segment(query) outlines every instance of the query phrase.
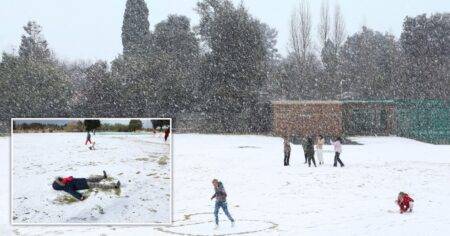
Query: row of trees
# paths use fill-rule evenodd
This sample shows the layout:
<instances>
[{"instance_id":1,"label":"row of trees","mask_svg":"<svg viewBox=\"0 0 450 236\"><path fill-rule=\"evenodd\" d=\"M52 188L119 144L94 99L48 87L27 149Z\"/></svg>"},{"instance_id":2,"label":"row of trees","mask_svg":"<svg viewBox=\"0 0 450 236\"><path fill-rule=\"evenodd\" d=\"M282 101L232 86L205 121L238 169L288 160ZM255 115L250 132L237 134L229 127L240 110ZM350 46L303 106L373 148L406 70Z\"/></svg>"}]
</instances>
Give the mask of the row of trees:
<instances>
[{"instance_id":1,"label":"row of trees","mask_svg":"<svg viewBox=\"0 0 450 236\"><path fill-rule=\"evenodd\" d=\"M4 121L12 117L170 117L177 118L193 114L208 118L211 122L210 130L230 132L263 131L268 128L268 101L275 99L366 99L425 98L449 99L450 13L405 17L402 35L397 39L391 34L378 32L366 27L352 35L346 36L343 16L338 5L333 11L326 0L322 4L318 29L320 53L315 52L312 31L311 11L307 2L303 0L293 12L290 23L291 39L290 49L287 57L281 57L276 49L277 31L250 15L243 5L235 5L229 0L202 0L197 5L197 13L201 16L199 25L192 27L187 16L171 15L165 20L156 24L152 32L148 18L149 12L144 0L127 0L122 29L123 53L111 62L99 61L94 63L78 62L64 62L54 57L41 33L41 27L35 22L30 22L25 26L18 55L3 53L0 65L0 86L5 89L0 90L0 118Z\"/></svg>"},{"instance_id":2,"label":"row of trees","mask_svg":"<svg viewBox=\"0 0 450 236\"><path fill-rule=\"evenodd\" d=\"M33 123L20 123L14 122L13 125L14 132L35 132L39 131L44 132L81 132L90 131L88 132L97 131L123 132L133 132L145 129L141 120L130 120L128 125L118 123L114 124L110 124L106 123L105 124L101 124L100 120L85 120L83 121L70 121L66 124L51 124L35 122Z\"/></svg>"}]
</instances>

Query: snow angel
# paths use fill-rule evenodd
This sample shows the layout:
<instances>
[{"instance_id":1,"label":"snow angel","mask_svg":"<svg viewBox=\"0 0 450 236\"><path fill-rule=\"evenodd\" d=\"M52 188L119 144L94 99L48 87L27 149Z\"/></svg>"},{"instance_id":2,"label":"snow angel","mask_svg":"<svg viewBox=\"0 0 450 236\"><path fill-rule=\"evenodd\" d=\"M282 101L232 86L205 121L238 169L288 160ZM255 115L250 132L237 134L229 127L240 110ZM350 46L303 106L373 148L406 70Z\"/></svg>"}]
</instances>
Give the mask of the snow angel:
<instances>
[{"instance_id":1,"label":"snow angel","mask_svg":"<svg viewBox=\"0 0 450 236\"><path fill-rule=\"evenodd\" d=\"M77 199L81 201L85 200L86 197L77 191L82 190L95 188L104 189L111 189L120 188L120 180L116 183L101 183L99 182L108 177L105 171L103 171L103 175L95 175L88 178L73 178L72 176L66 177L57 177L52 185L53 189L59 191L64 191L68 193Z\"/></svg>"}]
</instances>

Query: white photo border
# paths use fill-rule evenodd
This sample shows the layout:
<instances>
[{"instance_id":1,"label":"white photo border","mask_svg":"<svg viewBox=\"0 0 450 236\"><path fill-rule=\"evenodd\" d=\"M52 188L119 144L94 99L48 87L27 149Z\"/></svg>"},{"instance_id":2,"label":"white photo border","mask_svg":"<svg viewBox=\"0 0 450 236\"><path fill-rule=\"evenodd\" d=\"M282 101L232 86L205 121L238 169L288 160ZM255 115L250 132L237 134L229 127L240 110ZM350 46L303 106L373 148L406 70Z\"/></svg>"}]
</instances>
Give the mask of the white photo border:
<instances>
[{"instance_id":1,"label":"white photo border","mask_svg":"<svg viewBox=\"0 0 450 236\"><path fill-rule=\"evenodd\" d=\"M138 117L130 118L102 117L97 117L67 118L62 117L42 118L35 118L25 117L23 118L11 118L10 122L10 159L10 183L9 189L10 197L9 201L10 201L9 207L10 215L10 224L13 226L169 226L173 225L174 220L173 217L173 193L174 193L173 189L174 183L173 179L174 175L173 172L174 168L173 147L173 118L142 118ZM128 120L132 119L149 120L170 120L170 142L169 155L171 164L170 169L170 177L171 175L170 184L170 205L169 222L165 223L97 223L18 223L14 222L13 217L13 155L13 139L14 133L13 126L13 122L17 120L85 120L91 120L89 119L106 120Z\"/></svg>"}]
</instances>

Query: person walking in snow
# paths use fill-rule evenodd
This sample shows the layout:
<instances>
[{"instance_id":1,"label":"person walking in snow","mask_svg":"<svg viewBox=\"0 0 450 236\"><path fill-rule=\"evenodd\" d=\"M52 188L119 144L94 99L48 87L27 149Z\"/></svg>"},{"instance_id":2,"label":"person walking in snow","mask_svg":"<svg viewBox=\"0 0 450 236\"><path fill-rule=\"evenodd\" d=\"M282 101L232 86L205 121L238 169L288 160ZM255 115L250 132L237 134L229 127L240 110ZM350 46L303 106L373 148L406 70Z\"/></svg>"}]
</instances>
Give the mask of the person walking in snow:
<instances>
[{"instance_id":1,"label":"person walking in snow","mask_svg":"<svg viewBox=\"0 0 450 236\"><path fill-rule=\"evenodd\" d=\"M284 140L284 166L289 166L289 162L291 150L291 147L289 141L287 137L285 137Z\"/></svg>"},{"instance_id":2,"label":"person walking in snow","mask_svg":"<svg viewBox=\"0 0 450 236\"><path fill-rule=\"evenodd\" d=\"M307 138L303 138L302 141L302 146L304 153L305 160L304 164L306 164L308 160L306 149L307 147Z\"/></svg>"},{"instance_id":3,"label":"person walking in snow","mask_svg":"<svg viewBox=\"0 0 450 236\"><path fill-rule=\"evenodd\" d=\"M324 137L322 135L318 135L316 147L316 151L319 164L319 165L323 165L324 164L323 155L323 146L325 143Z\"/></svg>"},{"instance_id":4,"label":"person walking in snow","mask_svg":"<svg viewBox=\"0 0 450 236\"><path fill-rule=\"evenodd\" d=\"M87 145L89 141L89 144L92 144L90 131L88 131L87 133L86 142L85 140L85 145Z\"/></svg>"},{"instance_id":5,"label":"person walking in snow","mask_svg":"<svg viewBox=\"0 0 450 236\"><path fill-rule=\"evenodd\" d=\"M54 181L52 185L53 189L59 191L64 191L77 199L81 201L85 200L85 196L78 192L80 190L91 189L95 188L104 189L115 189L120 188L120 182L108 184L99 182L108 177L105 171L103 171L103 175L94 175L87 178L74 178L73 176L65 177L57 177Z\"/></svg>"},{"instance_id":6,"label":"person walking in snow","mask_svg":"<svg viewBox=\"0 0 450 236\"><path fill-rule=\"evenodd\" d=\"M216 179L213 179L212 183L214 188L215 193L214 194L211 198L211 200L216 199L214 213L216 226L214 227L217 229L219 225L219 220L218 215L220 207L231 222L232 226L234 226L234 222L235 222L228 210L226 198L227 198L227 194L222 183Z\"/></svg>"},{"instance_id":7,"label":"person walking in snow","mask_svg":"<svg viewBox=\"0 0 450 236\"><path fill-rule=\"evenodd\" d=\"M168 138L170 133L170 128L168 128L165 130L164 139L166 142Z\"/></svg>"},{"instance_id":8,"label":"person walking in snow","mask_svg":"<svg viewBox=\"0 0 450 236\"><path fill-rule=\"evenodd\" d=\"M93 140L93 136L90 136L89 140L90 144L88 146L89 150L95 150L95 145L96 143L94 138Z\"/></svg>"},{"instance_id":9,"label":"person walking in snow","mask_svg":"<svg viewBox=\"0 0 450 236\"><path fill-rule=\"evenodd\" d=\"M337 137L335 141L333 143L335 153L334 162L334 167L337 167L337 162L339 162L340 166L343 167L344 167L344 165L340 158L340 155L342 151L342 141L341 137Z\"/></svg>"},{"instance_id":10,"label":"person walking in snow","mask_svg":"<svg viewBox=\"0 0 450 236\"><path fill-rule=\"evenodd\" d=\"M310 137L308 137L306 143L306 149L305 153L307 157L308 161L308 166L311 167L311 160L316 168L317 167L316 164L314 156L314 148L313 139Z\"/></svg>"},{"instance_id":11,"label":"person walking in snow","mask_svg":"<svg viewBox=\"0 0 450 236\"><path fill-rule=\"evenodd\" d=\"M400 192L396 201L397 205L400 207L400 213L402 214L407 211L412 212L412 202L414 202L414 201L407 193L401 192Z\"/></svg>"}]
</instances>

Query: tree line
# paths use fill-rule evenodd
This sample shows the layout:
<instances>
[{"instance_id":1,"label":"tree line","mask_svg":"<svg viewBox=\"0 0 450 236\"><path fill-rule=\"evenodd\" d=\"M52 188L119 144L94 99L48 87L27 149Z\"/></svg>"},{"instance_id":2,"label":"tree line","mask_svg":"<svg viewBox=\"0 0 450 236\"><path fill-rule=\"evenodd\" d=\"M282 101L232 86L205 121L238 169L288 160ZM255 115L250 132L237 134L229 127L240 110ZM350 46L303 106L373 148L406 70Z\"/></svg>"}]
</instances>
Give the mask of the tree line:
<instances>
[{"instance_id":1,"label":"tree line","mask_svg":"<svg viewBox=\"0 0 450 236\"><path fill-rule=\"evenodd\" d=\"M270 122L269 101L283 99L304 100L347 99L449 99L450 13L425 14L404 18L402 35L398 38L391 34L379 32L366 26L352 35L346 35L344 18L338 5L331 7L326 0L322 4L318 26L318 38L313 40L313 23L308 2L302 0L297 8L293 9L289 25L290 33L289 53L282 57L276 48L277 31L251 15L242 4L235 5L229 0L202 0L197 3L196 10L200 17L199 25L192 26L189 19L181 15L170 15L150 30L149 13L145 0L127 0L122 27L122 38L123 52L112 61L82 62L67 62L55 57L41 32L42 28L37 22L31 21L25 25L18 53L3 53L0 64L0 120L6 124L11 117L169 117L178 118L193 114L213 120L207 130L219 132L266 132Z\"/></svg>"},{"instance_id":2,"label":"tree line","mask_svg":"<svg viewBox=\"0 0 450 236\"><path fill-rule=\"evenodd\" d=\"M102 124L100 120L86 120L82 121L80 120L76 121L76 120L69 121L65 124L56 124L37 122L25 123L13 122L13 129L15 133L26 132L95 132L126 132L147 131L151 131L156 132L156 129L144 128L141 120L131 119L128 124L117 123L113 124L105 123ZM157 119L155 123L159 122Z\"/></svg>"}]
</instances>

